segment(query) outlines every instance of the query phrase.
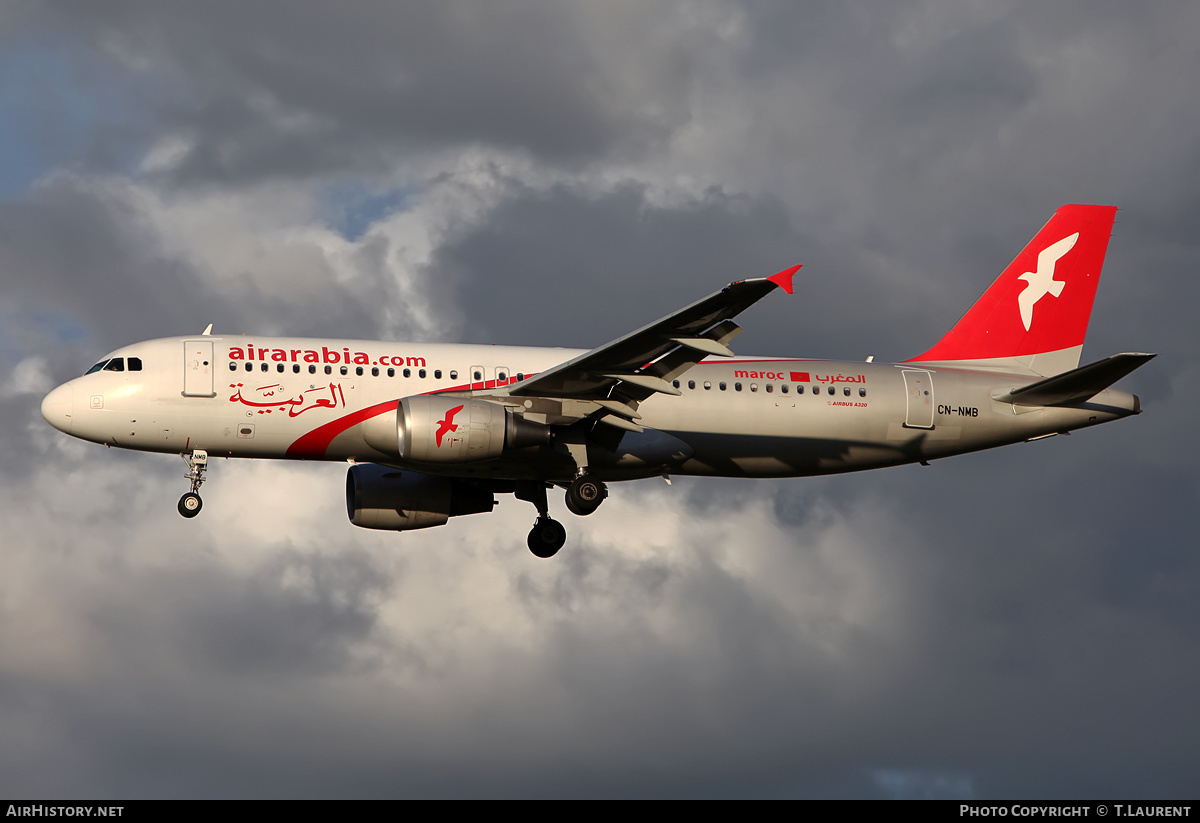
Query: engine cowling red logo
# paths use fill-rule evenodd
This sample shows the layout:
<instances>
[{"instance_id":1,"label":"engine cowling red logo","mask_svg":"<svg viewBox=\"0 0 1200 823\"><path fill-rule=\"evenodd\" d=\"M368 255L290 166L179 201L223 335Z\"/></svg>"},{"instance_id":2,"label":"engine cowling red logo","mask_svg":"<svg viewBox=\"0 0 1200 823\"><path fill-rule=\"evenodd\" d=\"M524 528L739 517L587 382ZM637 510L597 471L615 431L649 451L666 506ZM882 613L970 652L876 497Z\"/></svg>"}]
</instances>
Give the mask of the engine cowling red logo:
<instances>
[{"instance_id":1,"label":"engine cowling red logo","mask_svg":"<svg viewBox=\"0 0 1200 823\"><path fill-rule=\"evenodd\" d=\"M460 405L447 411L444 419L438 421L439 427L436 433L436 443L439 448L442 444L442 440L444 435L449 432L456 432L459 424L453 423L454 416L463 409L464 405Z\"/></svg>"}]
</instances>

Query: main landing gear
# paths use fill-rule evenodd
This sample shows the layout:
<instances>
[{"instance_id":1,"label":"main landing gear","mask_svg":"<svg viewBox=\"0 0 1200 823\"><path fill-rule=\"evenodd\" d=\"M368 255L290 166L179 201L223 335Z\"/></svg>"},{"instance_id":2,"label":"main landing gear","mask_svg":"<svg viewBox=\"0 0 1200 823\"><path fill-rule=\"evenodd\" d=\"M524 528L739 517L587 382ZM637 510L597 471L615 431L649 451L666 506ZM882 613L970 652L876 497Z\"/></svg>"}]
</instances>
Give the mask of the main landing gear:
<instances>
[{"instance_id":1,"label":"main landing gear","mask_svg":"<svg viewBox=\"0 0 1200 823\"><path fill-rule=\"evenodd\" d=\"M202 500L198 493L200 487L204 481L204 474L207 467L208 457L206 450L196 449L189 453L181 455L189 467L189 472L183 476L191 481L191 490L180 498L178 505L178 510L181 515L187 518L195 517L200 511L202 507Z\"/></svg>"},{"instance_id":2,"label":"main landing gear","mask_svg":"<svg viewBox=\"0 0 1200 823\"><path fill-rule=\"evenodd\" d=\"M518 483L514 495L519 499L525 500L533 504L537 510L538 516L533 527L528 536L527 543L530 550L537 558L548 558L554 556L566 542L566 530L560 523L549 516L546 489L546 484L540 481L524 481Z\"/></svg>"},{"instance_id":3,"label":"main landing gear","mask_svg":"<svg viewBox=\"0 0 1200 823\"><path fill-rule=\"evenodd\" d=\"M562 524L550 517L548 511L546 484L540 481L524 481L517 484L514 496L532 503L538 511L538 517L527 538L527 544L531 552L539 558L553 557L566 542L566 531ZM607 495L607 489L604 483L585 473L580 475L566 488L566 506L575 515L587 515L596 511Z\"/></svg>"},{"instance_id":4,"label":"main landing gear","mask_svg":"<svg viewBox=\"0 0 1200 823\"><path fill-rule=\"evenodd\" d=\"M562 524L546 515L539 515L527 539L527 544L530 550L538 558L548 558L553 557L566 542L566 531Z\"/></svg>"},{"instance_id":5,"label":"main landing gear","mask_svg":"<svg viewBox=\"0 0 1200 823\"><path fill-rule=\"evenodd\" d=\"M565 500L567 507L572 513L582 516L589 515L597 510L607 495L607 489L604 483L585 473L575 478L566 491Z\"/></svg>"}]
</instances>

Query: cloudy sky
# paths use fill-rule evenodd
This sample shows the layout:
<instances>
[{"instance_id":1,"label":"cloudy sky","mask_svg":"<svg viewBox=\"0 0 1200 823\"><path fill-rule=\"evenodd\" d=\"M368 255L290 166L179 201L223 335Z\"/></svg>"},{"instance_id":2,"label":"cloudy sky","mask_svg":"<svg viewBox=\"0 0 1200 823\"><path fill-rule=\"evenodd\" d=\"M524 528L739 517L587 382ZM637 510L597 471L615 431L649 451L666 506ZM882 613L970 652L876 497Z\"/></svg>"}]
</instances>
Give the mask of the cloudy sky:
<instances>
[{"instance_id":1,"label":"cloudy sky","mask_svg":"<svg viewBox=\"0 0 1200 823\"><path fill-rule=\"evenodd\" d=\"M1197 551L1200 255L1200 8L1190 4L965 2L645 2L206 3L0 3L0 353L0 558L0 795L89 798L303 796L1195 797L1200 765L1200 556ZM594 347L735 280L804 263L794 297L769 298L744 315L739 352L903 360L935 342L1062 203L1120 206L1084 360L1128 350L1161 353L1120 385L1141 395L1145 415L1070 436L917 466L826 479L646 481L618 486L594 517L563 516L571 541L554 561L536 561L523 546L533 509L506 497L494 513L411 534L375 534L345 521L342 465L218 462L211 468L202 517L187 522L175 512L185 466L177 457L112 451L54 432L37 413L42 395L122 344L198 330Z\"/></svg>"}]
</instances>

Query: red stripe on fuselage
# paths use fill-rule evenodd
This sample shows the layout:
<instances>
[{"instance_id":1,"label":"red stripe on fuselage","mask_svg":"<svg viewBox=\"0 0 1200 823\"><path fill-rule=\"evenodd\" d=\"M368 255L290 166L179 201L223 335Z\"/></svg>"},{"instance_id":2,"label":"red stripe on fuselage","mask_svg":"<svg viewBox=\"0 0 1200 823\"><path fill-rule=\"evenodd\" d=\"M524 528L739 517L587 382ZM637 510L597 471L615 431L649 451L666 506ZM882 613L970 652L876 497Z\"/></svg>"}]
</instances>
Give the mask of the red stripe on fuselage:
<instances>
[{"instance_id":1,"label":"red stripe on fuselage","mask_svg":"<svg viewBox=\"0 0 1200 823\"><path fill-rule=\"evenodd\" d=\"M305 458L320 458L324 456L333 439L353 426L379 415L395 409L399 400L390 400L344 416L321 426L303 435L290 445L286 453L286 457Z\"/></svg>"},{"instance_id":2,"label":"red stripe on fuselage","mask_svg":"<svg viewBox=\"0 0 1200 823\"><path fill-rule=\"evenodd\" d=\"M290 445L286 453L286 457L305 458L320 458L324 456L333 439L353 426L379 415L396 409L399 403L398 399L384 402L344 416L321 426L303 435ZM482 381L423 392L419 394L435 394L461 391L480 390L480 383L484 390L513 384L519 381L511 379L501 383L495 380ZM532 378L535 374L526 375L526 379Z\"/></svg>"}]
</instances>

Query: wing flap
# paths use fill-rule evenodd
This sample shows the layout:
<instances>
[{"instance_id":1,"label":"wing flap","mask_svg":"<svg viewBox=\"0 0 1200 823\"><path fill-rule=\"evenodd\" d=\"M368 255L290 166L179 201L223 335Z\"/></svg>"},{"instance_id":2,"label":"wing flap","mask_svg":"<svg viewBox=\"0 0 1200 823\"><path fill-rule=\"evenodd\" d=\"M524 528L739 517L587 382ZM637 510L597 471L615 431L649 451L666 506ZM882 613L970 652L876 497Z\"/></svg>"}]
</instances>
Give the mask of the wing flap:
<instances>
[{"instance_id":1,"label":"wing flap","mask_svg":"<svg viewBox=\"0 0 1200 823\"><path fill-rule=\"evenodd\" d=\"M711 355L723 357L731 357L735 355L729 348L706 337L691 338L675 337L672 341L682 346L707 355Z\"/></svg>"},{"instance_id":2,"label":"wing flap","mask_svg":"<svg viewBox=\"0 0 1200 823\"><path fill-rule=\"evenodd\" d=\"M643 400L657 392L679 394L669 381L708 355L731 356L728 344L741 330L731 319L778 287L790 293L792 276L799 269L798 265L770 277L739 281L668 316L509 388L504 392L510 396L568 398L585 400L614 399L626 404Z\"/></svg>"}]
</instances>

